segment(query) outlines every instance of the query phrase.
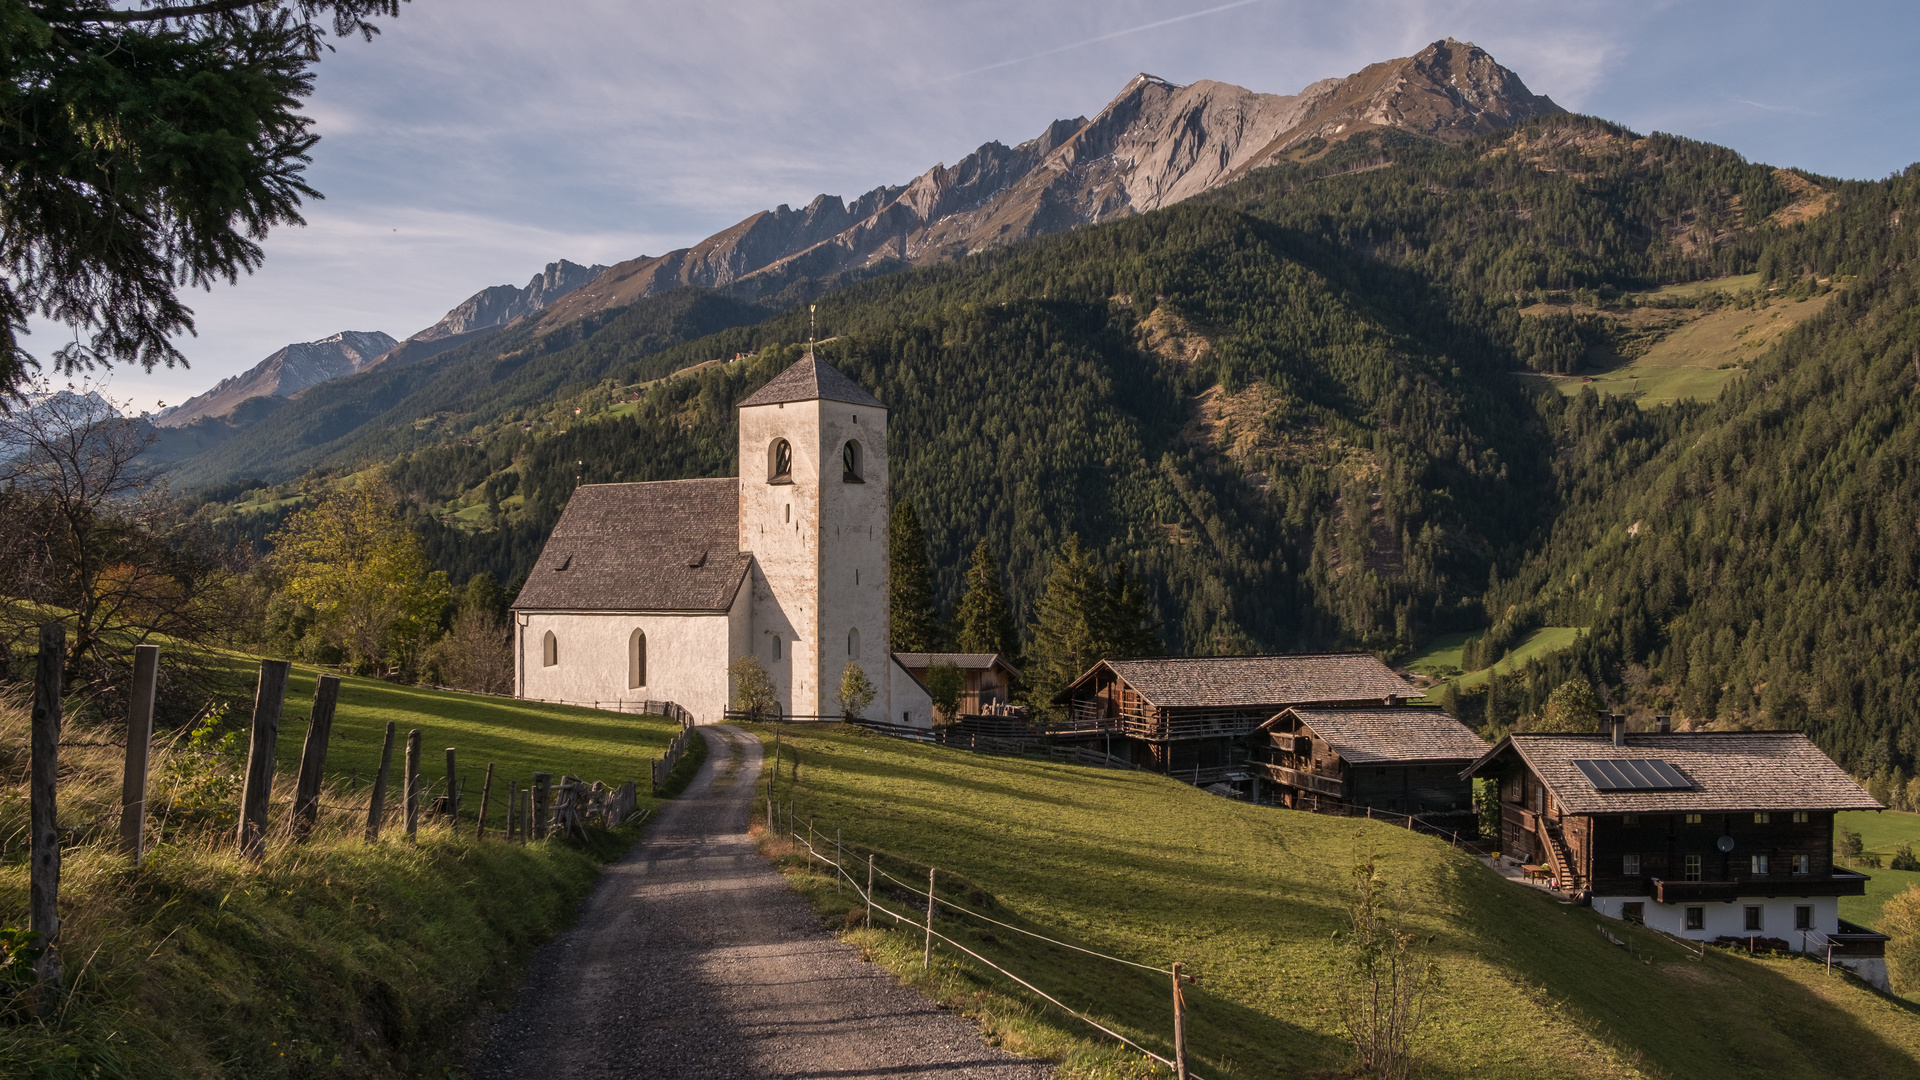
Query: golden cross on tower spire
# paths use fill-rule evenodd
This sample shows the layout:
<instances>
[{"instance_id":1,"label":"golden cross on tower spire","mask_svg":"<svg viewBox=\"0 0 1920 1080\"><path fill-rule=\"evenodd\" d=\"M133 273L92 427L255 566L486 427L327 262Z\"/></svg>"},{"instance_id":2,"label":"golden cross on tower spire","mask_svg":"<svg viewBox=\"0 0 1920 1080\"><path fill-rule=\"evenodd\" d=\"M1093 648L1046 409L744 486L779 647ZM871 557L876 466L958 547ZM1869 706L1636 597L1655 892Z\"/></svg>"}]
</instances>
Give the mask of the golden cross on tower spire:
<instances>
[{"instance_id":1,"label":"golden cross on tower spire","mask_svg":"<svg viewBox=\"0 0 1920 1080\"><path fill-rule=\"evenodd\" d=\"M809 346L807 352L809 357L813 356L816 333L815 324L815 315L816 305L810 303L809 308Z\"/></svg>"}]
</instances>

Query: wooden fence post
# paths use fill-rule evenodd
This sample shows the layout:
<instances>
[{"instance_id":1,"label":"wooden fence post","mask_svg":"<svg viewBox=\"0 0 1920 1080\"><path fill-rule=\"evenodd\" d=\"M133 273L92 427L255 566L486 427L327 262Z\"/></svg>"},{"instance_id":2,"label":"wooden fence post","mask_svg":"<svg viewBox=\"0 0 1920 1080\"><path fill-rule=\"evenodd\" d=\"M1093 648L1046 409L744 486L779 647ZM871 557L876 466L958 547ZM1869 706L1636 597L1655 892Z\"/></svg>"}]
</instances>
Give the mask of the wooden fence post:
<instances>
[{"instance_id":1,"label":"wooden fence post","mask_svg":"<svg viewBox=\"0 0 1920 1080\"><path fill-rule=\"evenodd\" d=\"M421 742L421 732L417 729L411 729L407 735L404 756L403 797L403 809L405 833L409 841L417 838L419 811L419 762Z\"/></svg>"},{"instance_id":2,"label":"wooden fence post","mask_svg":"<svg viewBox=\"0 0 1920 1080\"><path fill-rule=\"evenodd\" d=\"M532 817L531 803L532 799L532 791L530 786L519 790L519 801L520 824L518 840L521 845L528 843Z\"/></svg>"},{"instance_id":3,"label":"wooden fence post","mask_svg":"<svg viewBox=\"0 0 1920 1080\"><path fill-rule=\"evenodd\" d=\"M873 899L874 867L874 855L870 853L868 863L867 887L866 892L866 927L871 930L874 904Z\"/></svg>"},{"instance_id":4,"label":"wooden fence post","mask_svg":"<svg viewBox=\"0 0 1920 1080\"><path fill-rule=\"evenodd\" d=\"M843 893L844 865L842 838L842 831L840 827L836 827L836 894Z\"/></svg>"},{"instance_id":5,"label":"wooden fence post","mask_svg":"<svg viewBox=\"0 0 1920 1080\"><path fill-rule=\"evenodd\" d=\"M545 839L547 832L547 817L551 779L551 773L537 772L533 778L532 807L533 805L531 839L538 840Z\"/></svg>"},{"instance_id":6,"label":"wooden fence post","mask_svg":"<svg viewBox=\"0 0 1920 1080\"><path fill-rule=\"evenodd\" d=\"M935 868L929 867L928 903L926 913L926 925L925 948L923 954L923 970L930 967L932 928L935 912Z\"/></svg>"},{"instance_id":7,"label":"wooden fence post","mask_svg":"<svg viewBox=\"0 0 1920 1080\"><path fill-rule=\"evenodd\" d=\"M151 736L157 678L158 646L140 645L135 648L124 773L120 838L122 850L139 866L143 855L145 813L148 789Z\"/></svg>"},{"instance_id":8,"label":"wooden fence post","mask_svg":"<svg viewBox=\"0 0 1920 1080\"><path fill-rule=\"evenodd\" d=\"M1174 962L1171 967L1172 977L1174 1028L1174 1053L1176 1074L1179 1080L1187 1080L1184 1000L1181 985L1182 977L1181 970L1183 965L1179 962Z\"/></svg>"},{"instance_id":9,"label":"wooden fence post","mask_svg":"<svg viewBox=\"0 0 1920 1080\"><path fill-rule=\"evenodd\" d=\"M287 661L263 660L260 665L252 723L249 754L238 833L239 850L244 857L257 860L264 854L269 802L274 773L274 758L290 665Z\"/></svg>"},{"instance_id":10,"label":"wooden fence post","mask_svg":"<svg viewBox=\"0 0 1920 1080\"><path fill-rule=\"evenodd\" d=\"M517 782L509 781L507 792L507 816L505 834L506 842L511 843L515 840L516 832L516 817L519 810Z\"/></svg>"},{"instance_id":11,"label":"wooden fence post","mask_svg":"<svg viewBox=\"0 0 1920 1080\"><path fill-rule=\"evenodd\" d=\"M386 724L380 763L371 791L366 836L366 841L370 843L378 840L383 821L385 796L387 791L396 733L395 723L389 720Z\"/></svg>"},{"instance_id":12,"label":"wooden fence post","mask_svg":"<svg viewBox=\"0 0 1920 1080\"><path fill-rule=\"evenodd\" d=\"M459 794L456 785L456 747L447 747L445 752L446 770L446 816L450 826L457 821Z\"/></svg>"},{"instance_id":13,"label":"wooden fence post","mask_svg":"<svg viewBox=\"0 0 1920 1080\"><path fill-rule=\"evenodd\" d=\"M337 676L322 674L317 679L309 726L303 748L293 807L293 835L297 841L304 841L311 834L316 822L332 723L337 703L339 680Z\"/></svg>"},{"instance_id":14,"label":"wooden fence post","mask_svg":"<svg viewBox=\"0 0 1920 1080\"><path fill-rule=\"evenodd\" d=\"M495 764L489 763L486 769L481 796L481 801L478 813L478 822L476 834L476 839L484 839L486 831L486 821L490 805L490 796Z\"/></svg>"},{"instance_id":15,"label":"wooden fence post","mask_svg":"<svg viewBox=\"0 0 1920 1080\"><path fill-rule=\"evenodd\" d=\"M41 1018L52 1018L64 975L57 949L60 930L58 903L61 862L56 809L57 759L61 731L65 636L63 623L47 623L40 630L31 715L30 804L31 847L28 930L38 934L38 945L44 950L36 964L40 995L38 1005Z\"/></svg>"}]
</instances>

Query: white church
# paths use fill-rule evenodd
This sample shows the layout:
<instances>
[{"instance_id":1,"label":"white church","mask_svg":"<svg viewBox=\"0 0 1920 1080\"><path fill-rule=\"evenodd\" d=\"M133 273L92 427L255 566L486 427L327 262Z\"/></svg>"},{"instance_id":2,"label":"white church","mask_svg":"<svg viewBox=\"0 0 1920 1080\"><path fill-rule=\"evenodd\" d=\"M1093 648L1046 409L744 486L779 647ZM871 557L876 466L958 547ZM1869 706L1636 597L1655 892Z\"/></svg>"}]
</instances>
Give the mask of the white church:
<instances>
[{"instance_id":1,"label":"white church","mask_svg":"<svg viewBox=\"0 0 1920 1080\"><path fill-rule=\"evenodd\" d=\"M678 703L700 723L720 722L733 699L729 667L738 656L755 655L770 674L784 715L838 717L837 692L848 661L858 662L877 691L866 718L930 728L933 708L925 689L900 665L889 647L887 406L811 352L739 405L738 478L578 486L513 605L516 696L635 711L649 701Z\"/></svg>"}]
</instances>

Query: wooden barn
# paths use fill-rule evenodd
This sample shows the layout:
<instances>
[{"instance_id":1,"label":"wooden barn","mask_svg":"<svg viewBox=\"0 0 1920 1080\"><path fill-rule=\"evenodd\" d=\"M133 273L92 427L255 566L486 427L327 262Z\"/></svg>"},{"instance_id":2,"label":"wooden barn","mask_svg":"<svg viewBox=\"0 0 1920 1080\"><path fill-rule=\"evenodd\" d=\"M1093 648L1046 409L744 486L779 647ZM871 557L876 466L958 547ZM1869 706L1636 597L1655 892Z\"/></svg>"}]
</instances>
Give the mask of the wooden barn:
<instances>
[{"instance_id":1,"label":"wooden barn","mask_svg":"<svg viewBox=\"0 0 1920 1080\"><path fill-rule=\"evenodd\" d=\"M1275 715L1255 733L1252 749L1262 790L1256 798L1296 809L1341 810L1368 808L1441 820L1457 817L1470 830L1473 813L1472 781L1459 773L1486 753L1490 747L1461 723L1437 708L1401 707L1330 708L1300 706Z\"/></svg>"},{"instance_id":2,"label":"wooden barn","mask_svg":"<svg viewBox=\"0 0 1920 1080\"><path fill-rule=\"evenodd\" d=\"M1589 898L1596 911L1695 940L1753 942L1762 947L1833 954L1884 988L1884 937L1839 918L1838 897L1864 894L1868 877L1834 864L1834 816L1837 811L1885 809L1802 734L1779 732L1626 734L1622 718L1611 719L1609 734L1517 734L1507 737L1461 774L1497 782L1501 809L1500 851L1523 861L1565 893Z\"/></svg>"},{"instance_id":3,"label":"wooden barn","mask_svg":"<svg viewBox=\"0 0 1920 1080\"><path fill-rule=\"evenodd\" d=\"M1055 698L1068 713L1055 738L1079 738L1142 767L1200 785L1227 784L1249 793L1253 776L1249 736L1277 714L1297 705L1399 707L1419 692L1373 656L1365 654L1298 654L1265 656L1110 659L1095 664Z\"/></svg>"},{"instance_id":4,"label":"wooden barn","mask_svg":"<svg viewBox=\"0 0 1920 1080\"><path fill-rule=\"evenodd\" d=\"M895 652L895 660L914 678L924 684L929 669L937 665L951 664L959 670L964 681L959 710L962 715L983 715L1003 713L1010 702L1011 687L1021 678L1021 672L997 653L925 653Z\"/></svg>"}]
</instances>

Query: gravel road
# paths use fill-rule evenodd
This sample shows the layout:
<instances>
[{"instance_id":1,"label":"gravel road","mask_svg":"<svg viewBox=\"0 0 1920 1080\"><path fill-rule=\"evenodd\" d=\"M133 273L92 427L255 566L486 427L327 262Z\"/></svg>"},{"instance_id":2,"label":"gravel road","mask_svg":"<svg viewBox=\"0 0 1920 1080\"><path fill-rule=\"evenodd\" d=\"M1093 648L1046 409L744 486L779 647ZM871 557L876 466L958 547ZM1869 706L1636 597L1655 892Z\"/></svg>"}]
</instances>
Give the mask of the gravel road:
<instances>
[{"instance_id":1,"label":"gravel road","mask_svg":"<svg viewBox=\"0 0 1920 1080\"><path fill-rule=\"evenodd\" d=\"M938 1008L822 930L818 918L760 855L747 833L749 805L763 758L759 740L729 725L700 728L710 756L684 795L663 805L641 844L606 872L575 927L538 952L513 1010L496 1022L471 1074L481 1080L572 1080L583 1078L817 1078L910 1077L934 1080L1044 1080L1048 1068L990 1047L966 1020Z\"/></svg>"}]
</instances>

